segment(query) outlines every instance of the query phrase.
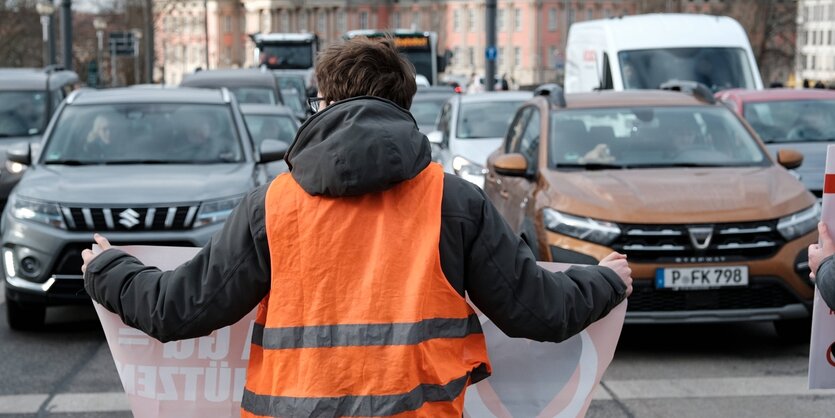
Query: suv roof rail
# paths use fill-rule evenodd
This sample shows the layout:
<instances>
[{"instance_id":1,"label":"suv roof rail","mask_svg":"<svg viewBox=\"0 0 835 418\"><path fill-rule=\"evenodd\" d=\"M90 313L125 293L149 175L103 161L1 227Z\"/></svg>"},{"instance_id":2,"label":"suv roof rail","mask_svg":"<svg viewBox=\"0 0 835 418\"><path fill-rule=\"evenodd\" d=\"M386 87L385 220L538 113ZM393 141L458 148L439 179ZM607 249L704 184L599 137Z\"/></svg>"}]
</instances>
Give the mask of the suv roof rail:
<instances>
[{"instance_id":1,"label":"suv roof rail","mask_svg":"<svg viewBox=\"0 0 835 418\"><path fill-rule=\"evenodd\" d=\"M547 100L552 104L554 104L560 107L566 107L566 102L563 89L560 85L552 83L547 83L539 86L534 89L534 96L546 96Z\"/></svg>"},{"instance_id":2,"label":"suv roof rail","mask_svg":"<svg viewBox=\"0 0 835 418\"><path fill-rule=\"evenodd\" d=\"M71 104L84 92L91 89L87 88L82 88L72 91L69 95L66 99L65 98L67 104Z\"/></svg>"},{"instance_id":3,"label":"suv roof rail","mask_svg":"<svg viewBox=\"0 0 835 418\"><path fill-rule=\"evenodd\" d=\"M222 100L226 103L231 103L231 96L229 90L225 87L221 87L221 92Z\"/></svg>"},{"instance_id":4,"label":"suv roof rail","mask_svg":"<svg viewBox=\"0 0 835 418\"><path fill-rule=\"evenodd\" d=\"M685 80L671 80L661 84L659 87L660 90L675 91L689 94L702 101L711 104L716 103L716 100L711 89L704 84L695 81Z\"/></svg>"},{"instance_id":5,"label":"suv roof rail","mask_svg":"<svg viewBox=\"0 0 835 418\"><path fill-rule=\"evenodd\" d=\"M56 64L54 65L48 65L44 67L43 71L48 74L50 74L57 71L64 71L65 69L62 65L58 65Z\"/></svg>"}]
</instances>

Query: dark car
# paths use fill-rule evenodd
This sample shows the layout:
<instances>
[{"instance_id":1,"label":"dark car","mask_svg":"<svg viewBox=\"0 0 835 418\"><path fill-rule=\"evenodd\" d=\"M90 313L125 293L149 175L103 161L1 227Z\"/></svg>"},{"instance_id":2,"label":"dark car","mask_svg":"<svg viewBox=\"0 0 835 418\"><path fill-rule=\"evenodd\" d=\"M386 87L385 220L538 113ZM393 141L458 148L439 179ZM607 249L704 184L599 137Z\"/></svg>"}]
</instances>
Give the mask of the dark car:
<instances>
[{"instance_id":1,"label":"dark car","mask_svg":"<svg viewBox=\"0 0 835 418\"><path fill-rule=\"evenodd\" d=\"M295 115L302 122L313 113L307 103L307 88L304 82L304 77L296 74L287 74L277 70L272 72L277 80L281 89L282 96L284 100L284 104L293 111Z\"/></svg>"},{"instance_id":2,"label":"dark car","mask_svg":"<svg viewBox=\"0 0 835 418\"><path fill-rule=\"evenodd\" d=\"M116 245L125 243L177 246L202 246L221 228L224 221L248 190L269 181L264 165L283 157L287 145L265 140L259 148L254 147L235 99L228 91L180 88L162 89L123 89L79 91L68 97L45 132L42 153L33 158L27 146L10 150L9 158L22 164L32 163L11 195L0 224L7 318L13 329L33 329L43 324L46 306L89 302L80 272L82 248L89 247L93 232L103 233Z\"/></svg>"},{"instance_id":3,"label":"dark car","mask_svg":"<svg viewBox=\"0 0 835 418\"><path fill-rule=\"evenodd\" d=\"M803 164L795 169L804 185L818 197L822 197L826 152L827 146L835 143L835 91L818 89L789 89L747 90L735 89L718 93L717 97L743 117L757 133L772 153L781 148L790 147L802 153L804 157Z\"/></svg>"},{"instance_id":4,"label":"dark car","mask_svg":"<svg viewBox=\"0 0 835 418\"><path fill-rule=\"evenodd\" d=\"M199 71L185 77L179 86L185 87L208 88L226 88L233 93L239 103L264 104L278 105L284 103L279 83L269 71L258 69L226 69L222 70Z\"/></svg>"},{"instance_id":5,"label":"dark car","mask_svg":"<svg viewBox=\"0 0 835 418\"><path fill-rule=\"evenodd\" d=\"M0 205L4 204L10 192L19 180L25 165L7 161L4 155L9 146L22 142L38 143L54 112L66 96L70 94L78 80L77 74L71 71L66 71L56 67L51 67L44 69L0 69L0 159L3 163L0 167Z\"/></svg>"}]
</instances>

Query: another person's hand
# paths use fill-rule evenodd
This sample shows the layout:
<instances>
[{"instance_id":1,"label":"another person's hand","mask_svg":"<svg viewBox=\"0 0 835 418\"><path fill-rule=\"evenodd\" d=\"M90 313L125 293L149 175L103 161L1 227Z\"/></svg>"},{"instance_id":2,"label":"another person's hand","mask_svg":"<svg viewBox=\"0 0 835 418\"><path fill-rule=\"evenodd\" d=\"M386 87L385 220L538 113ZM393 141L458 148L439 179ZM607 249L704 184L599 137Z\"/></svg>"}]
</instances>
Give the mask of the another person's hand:
<instances>
[{"instance_id":1,"label":"another person's hand","mask_svg":"<svg viewBox=\"0 0 835 418\"><path fill-rule=\"evenodd\" d=\"M607 144L602 143L597 145L577 161L582 164L593 163L611 163L615 161L615 159L611 154L610 149Z\"/></svg>"},{"instance_id":2,"label":"another person's hand","mask_svg":"<svg viewBox=\"0 0 835 418\"><path fill-rule=\"evenodd\" d=\"M815 275L823 260L835 254L835 246L825 223L820 222L818 225L819 238L820 244L813 244L808 247L808 258L809 266L811 270L810 275L811 280L815 280Z\"/></svg>"},{"instance_id":3,"label":"another person's hand","mask_svg":"<svg viewBox=\"0 0 835 418\"><path fill-rule=\"evenodd\" d=\"M600 266L608 267L618 275L626 286L626 297L630 296L632 292L632 279L631 275L632 271L627 262L626 255L615 252L613 252L599 262Z\"/></svg>"},{"instance_id":4,"label":"another person's hand","mask_svg":"<svg viewBox=\"0 0 835 418\"><path fill-rule=\"evenodd\" d=\"M98 254L99 253L95 253L92 248L83 250L81 255L83 260L83 264L81 268L82 274L86 273L87 266L91 263ZM97 245L98 244L102 251L104 251L112 247L108 240L104 237L98 234L94 234L94 239Z\"/></svg>"}]
</instances>

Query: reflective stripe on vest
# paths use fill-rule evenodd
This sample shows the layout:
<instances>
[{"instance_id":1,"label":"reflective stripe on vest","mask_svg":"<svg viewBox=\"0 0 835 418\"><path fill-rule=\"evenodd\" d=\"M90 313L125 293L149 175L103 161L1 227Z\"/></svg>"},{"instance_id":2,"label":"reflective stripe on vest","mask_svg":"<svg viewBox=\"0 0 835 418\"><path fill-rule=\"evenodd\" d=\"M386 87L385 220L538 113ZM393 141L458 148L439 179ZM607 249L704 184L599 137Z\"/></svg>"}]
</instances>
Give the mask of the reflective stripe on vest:
<instances>
[{"instance_id":1,"label":"reflective stripe on vest","mask_svg":"<svg viewBox=\"0 0 835 418\"><path fill-rule=\"evenodd\" d=\"M465 300L451 286L441 270L439 249L444 170L434 162L416 177L383 192L353 197L333 198L307 195L288 173L277 178L268 189L266 203L266 225L270 251L272 280L270 294L261 302L254 327L242 416L306 417L311 416L462 416L465 387L490 375L486 347L478 318Z\"/></svg>"}]
</instances>

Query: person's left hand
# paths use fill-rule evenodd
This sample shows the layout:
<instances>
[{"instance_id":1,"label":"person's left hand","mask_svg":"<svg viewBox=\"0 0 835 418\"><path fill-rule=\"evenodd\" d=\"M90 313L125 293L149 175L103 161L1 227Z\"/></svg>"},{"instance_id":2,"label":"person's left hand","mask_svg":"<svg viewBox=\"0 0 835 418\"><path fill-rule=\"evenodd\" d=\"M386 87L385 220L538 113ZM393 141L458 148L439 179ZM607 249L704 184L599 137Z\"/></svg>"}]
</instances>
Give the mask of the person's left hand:
<instances>
[{"instance_id":1,"label":"person's left hand","mask_svg":"<svg viewBox=\"0 0 835 418\"><path fill-rule=\"evenodd\" d=\"M818 224L819 240L821 244L813 244L808 247L808 262L811 270L810 275L811 280L815 280L815 274L823 260L832 255L835 254L835 245L829 233L827 226L822 222Z\"/></svg>"},{"instance_id":2,"label":"person's left hand","mask_svg":"<svg viewBox=\"0 0 835 418\"><path fill-rule=\"evenodd\" d=\"M81 268L82 274L86 273L87 266L91 263L98 254L99 253L95 253L91 248L82 251L81 255L83 260L83 264ZM97 245L98 244L102 251L104 251L111 248L111 245L108 240L104 237L98 234L94 234L94 239Z\"/></svg>"}]
</instances>

